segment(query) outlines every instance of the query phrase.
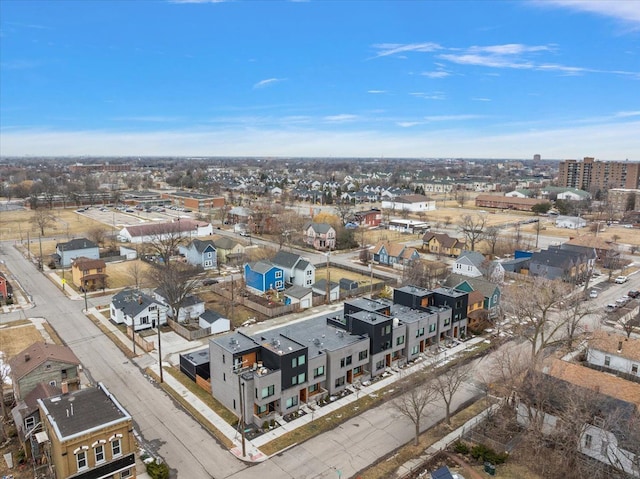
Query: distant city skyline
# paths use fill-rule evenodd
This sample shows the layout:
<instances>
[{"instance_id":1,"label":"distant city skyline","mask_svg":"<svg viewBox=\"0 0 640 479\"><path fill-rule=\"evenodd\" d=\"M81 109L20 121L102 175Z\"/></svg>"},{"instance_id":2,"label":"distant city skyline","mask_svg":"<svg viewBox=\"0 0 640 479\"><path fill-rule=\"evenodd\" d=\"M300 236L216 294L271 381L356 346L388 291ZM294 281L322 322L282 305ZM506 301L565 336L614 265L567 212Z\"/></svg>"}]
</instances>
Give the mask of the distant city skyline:
<instances>
[{"instance_id":1,"label":"distant city skyline","mask_svg":"<svg viewBox=\"0 0 640 479\"><path fill-rule=\"evenodd\" d=\"M0 1L0 156L285 156L289 157L528 158L579 159L589 156L608 161L640 160L640 10L636 1L563 0L527 1L223 1L219 0L119 1Z\"/></svg>"}]
</instances>

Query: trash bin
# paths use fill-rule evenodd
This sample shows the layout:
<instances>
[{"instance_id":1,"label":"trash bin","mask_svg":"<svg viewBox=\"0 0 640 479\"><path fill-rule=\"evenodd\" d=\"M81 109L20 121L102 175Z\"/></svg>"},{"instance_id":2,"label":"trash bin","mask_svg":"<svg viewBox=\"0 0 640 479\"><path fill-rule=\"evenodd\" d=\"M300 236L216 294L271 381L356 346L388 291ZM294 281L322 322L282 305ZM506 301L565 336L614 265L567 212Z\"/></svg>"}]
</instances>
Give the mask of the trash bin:
<instances>
[{"instance_id":1,"label":"trash bin","mask_svg":"<svg viewBox=\"0 0 640 479\"><path fill-rule=\"evenodd\" d=\"M496 474L496 466L492 464L489 464L489 468L488 473L490 476L495 476Z\"/></svg>"},{"instance_id":2,"label":"trash bin","mask_svg":"<svg viewBox=\"0 0 640 479\"><path fill-rule=\"evenodd\" d=\"M484 472L489 473L489 469L491 465L491 463L487 462L485 462L484 465Z\"/></svg>"}]
</instances>

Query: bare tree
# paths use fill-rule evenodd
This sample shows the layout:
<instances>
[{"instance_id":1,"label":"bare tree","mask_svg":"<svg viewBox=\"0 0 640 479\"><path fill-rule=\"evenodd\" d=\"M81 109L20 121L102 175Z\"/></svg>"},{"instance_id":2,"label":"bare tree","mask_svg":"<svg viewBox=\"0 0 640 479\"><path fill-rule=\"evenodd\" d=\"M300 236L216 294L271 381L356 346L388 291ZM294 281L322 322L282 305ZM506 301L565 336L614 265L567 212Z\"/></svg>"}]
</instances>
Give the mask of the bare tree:
<instances>
[{"instance_id":1,"label":"bare tree","mask_svg":"<svg viewBox=\"0 0 640 479\"><path fill-rule=\"evenodd\" d=\"M422 260L418 260L409 265L403 270L403 284L408 285L412 285L429 289L437 287L439 282L445 278L449 271L446 264L438 262Z\"/></svg>"},{"instance_id":2,"label":"bare tree","mask_svg":"<svg viewBox=\"0 0 640 479\"><path fill-rule=\"evenodd\" d=\"M140 260L137 259L131 262L130 262L127 269L127 273L129 277L133 282L137 290L141 287L144 277L144 271Z\"/></svg>"},{"instance_id":3,"label":"bare tree","mask_svg":"<svg viewBox=\"0 0 640 479\"><path fill-rule=\"evenodd\" d=\"M573 343L577 336L584 331L584 328L582 322L585 317L594 312L594 310L589 303L585 302L582 297L576 297L569 300L564 310L560 311L561 319L565 326L565 331L566 335L565 340L568 348L573 349Z\"/></svg>"},{"instance_id":4,"label":"bare tree","mask_svg":"<svg viewBox=\"0 0 640 479\"><path fill-rule=\"evenodd\" d=\"M40 231L41 236L45 236L45 228L55 225L55 218L51 211L47 210L43 208L36 208L33 215L29 221L36 226Z\"/></svg>"},{"instance_id":5,"label":"bare tree","mask_svg":"<svg viewBox=\"0 0 640 479\"><path fill-rule=\"evenodd\" d=\"M88 238L94 242L99 245L103 245L105 241L106 236L107 232L105 229L100 226L92 227L88 232Z\"/></svg>"},{"instance_id":6,"label":"bare tree","mask_svg":"<svg viewBox=\"0 0 640 479\"><path fill-rule=\"evenodd\" d=\"M495 257L495 251L497 242L499 238L500 230L497 226L490 226L486 228L484 236L484 240L489 244L490 248L491 255Z\"/></svg>"},{"instance_id":7,"label":"bare tree","mask_svg":"<svg viewBox=\"0 0 640 479\"><path fill-rule=\"evenodd\" d=\"M147 277L148 281L156 287L158 291L167 302L170 308L173 318L177 321L179 311L187 297L195 291L199 284L197 275L201 272L200 268L177 262L172 262L160 265L155 265L152 269L148 271Z\"/></svg>"},{"instance_id":8,"label":"bare tree","mask_svg":"<svg viewBox=\"0 0 640 479\"><path fill-rule=\"evenodd\" d=\"M334 206L337 214L341 220L343 225L347 223L352 217L354 212L354 205L349 202L342 202Z\"/></svg>"},{"instance_id":9,"label":"bare tree","mask_svg":"<svg viewBox=\"0 0 640 479\"><path fill-rule=\"evenodd\" d=\"M452 365L441 374L437 375L432 382L431 386L435 391L438 396L442 398L445 404L445 420L447 425L451 425L450 414L451 403L455 395L468 377L468 373L465 365L458 362Z\"/></svg>"},{"instance_id":10,"label":"bare tree","mask_svg":"<svg viewBox=\"0 0 640 479\"><path fill-rule=\"evenodd\" d=\"M433 407L438 399L437 391L434 389L425 385L422 385L411 389L392 401L392 408L410 420L414 426L414 445L419 445L420 426L422 419L427 417L433 411Z\"/></svg>"},{"instance_id":11,"label":"bare tree","mask_svg":"<svg viewBox=\"0 0 640 479\"><path fill-rule=\"evenodd\" d=\"M180 227L180 221L178 220L172 223L157 224L152 226L152 231L150 232L149 251L160 257L165 265L168 265L171 257L177 252L179 246L183 244L185 240Z\"/></svg>"},{"instance_id":12,"label":"bare tree","mask_svg":"<svg viewBox=\"0 0 640 479\"><path fill-rule=\"evenodd\" d=\"M465 204L469 198L468 192L464 189L459 189L455 191L455 199L459 206L459 207L463 208Z\"/></svg>"},{"instance_id":13,"label":"bare tree","mask_svg":"<svg viewBox=\"0 0 640 479\"><path fill-rule=\"evenodd\" d=\"M533 281L525 285L515 285L508 288L505 292L507 310L511 312L516 322L518 333L530 343L531 351L531 361L535 364L541 351L557 339L555 335L565 327L566 318L556 312L555 308L562 307L571 290L569 285L559 280L550 280L537 276Z\"/></svg>"},{"instance_id":14,"label":"bare tree","mask_svg":"<svg viewBox=\"0 0 640 479\"><path fill-rule=\"evenodd\" d=\"M461 219L459 225L460 230L469 246L471 251L474 251L476 244L484 238L485 233L486 219L486 215L477 215L473 216L469 215L464 215Z\"/></svg>"}]
</instances>

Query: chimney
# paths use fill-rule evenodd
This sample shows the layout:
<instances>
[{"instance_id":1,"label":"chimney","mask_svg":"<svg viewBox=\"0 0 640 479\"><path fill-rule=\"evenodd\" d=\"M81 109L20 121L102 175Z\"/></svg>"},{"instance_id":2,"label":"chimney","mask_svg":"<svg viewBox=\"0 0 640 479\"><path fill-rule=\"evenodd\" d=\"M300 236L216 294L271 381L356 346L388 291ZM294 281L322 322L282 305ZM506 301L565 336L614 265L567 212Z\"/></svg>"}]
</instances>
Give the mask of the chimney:
<instances>
[{"instance_id":1,"label":"chimney","mask_svg":"<svg viewBox=\"0 0 640 479\"><path fill-rule=\"evenodd\" d=\"M61 390L63 395L65 395L69 393L69 390L67 381L62 381L61 384Z\"/></svg>"},{"instance_id":2,"label":"chimney","mask_svg":"<svg viewBox=\"0 0 640 479\"><path fill-rule=\"evenodd\" d=\"M138 296L138 303L141 304L143 303L142 297L140 296Z\"/></svg>"},{"instance_id":3,"label":"chimney","mask_svg":"<svg viewBox=\"0 0 640 479\"><path fill-rule=\"evenodd\" d=\"M24 356L25 363L26 361L27 363L30 359L30 354L26 353Z\"/></svg>"}]
</instances>

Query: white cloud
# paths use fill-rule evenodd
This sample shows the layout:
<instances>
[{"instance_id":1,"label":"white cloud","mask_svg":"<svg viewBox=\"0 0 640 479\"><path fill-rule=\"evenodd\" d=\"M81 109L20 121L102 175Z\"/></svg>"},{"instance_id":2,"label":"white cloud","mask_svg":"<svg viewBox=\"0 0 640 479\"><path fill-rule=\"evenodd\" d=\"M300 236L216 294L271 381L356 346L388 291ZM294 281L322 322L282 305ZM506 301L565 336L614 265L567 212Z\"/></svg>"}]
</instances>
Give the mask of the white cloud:
<instances>
[{"instance_id":1,"label":"white cloud","mask_svg":"<svg viewBox=\"0 0 640 479\"><path fill-rule=\"evenodd\" d=\"M492 134L472 128L426 130L423 126L416 132L409 128L412 122L402 122L405 129L398 131L365 130L353 132L321 130L250 129L181 131L171 130L141 133L97 131L65 131L43 130L3 131L0 139L3 146L3 155L9 156L40 155L44 156L61 155L121 156L136 155L174 155L199 156L213 154L235 156L324 156L340 154L345 156L432 157L449 157L530 158L534 152L541 153L544 158L579 158L587 152L609 160L625 160L640 151L640 121L624 123L601 123L569 128L529 130L525 129L508 134Z\"/></svg>"},{"instance_id":2,"label":"white cloud","mask_svg":"<svg viewBox=\"0 0 640 479\"><path fill-rule=\"evenodd\" d=\"M635 29L640 28L640 7L637 1L629 0L546 0L534 2L542 7L556 6L577 11L591 13L612 18L628 24L635 24Z\"/></svg>"},{"instance_id":3,"label":"white cloud","mask_svg":"<svg viewBox=\"0 0 640 479\"><path fill-rule=\"evenodd\" d=\"M184 120L180 117L166 116L128 116L126 117L114 117L110 119L113 121L144 122L159 123L170 122L174 122Z\"/></svg>"},{"instance_id":4,"label":"white cloud","mask_svg":"<svg viewBox=\"0 0 640 479\"><path fill-rule=\"evenodd\" d=\"M615 117L621 118L625 118L637 116L640 116L640 111L624 111L622 112L617 112L615 115Z\"/></svg>"},{"instance_id":5,"label":"white cloud","mask_svg":"<svg viewBox=\"0 0 640 479\"><path fill-rule=\"evenodd\" d=\"M464 121L476 119L485 117L483 115L469 114L460 114L458 115L443 115L425 116L424 119L429 122L452 121Z\"/></svg>"},{"instance_id":6,"label":"white cloud","mask_svg":"<svg viewBox=\"0 0 640 479\"><path fill-rule=\"evenodd\" d=\"M367 93L372 94L383 94L388 93L384 90L368 90Z\"/></svg>"},{"instance_id":7,"label":"white cloud","mask_svg":"<svg viewBox=\"0 0 640 479\"><path fill-rule=\"evenodd\" d=\"M547 45L541 45L529 46L521 44L503 44L501 45L479 46L473 46L468 49L469 52L476 52L487 53L495 55L519 55L524 53L544 51L551 51L555 49Z\"/></svg>"},{"instance_id":8,"label":"white cloud","mask_svg":"<svg viewBox=\"0 0 640 479\"><path fill-rule=\"evenodd\" d=\"M412 92L408 94L410 95L419 98L429 100L445 100L446 98L445 94L442 92L425 93L423 92Z\"/></svg>"},{"instance_id":9,"label":"white cloud","mask_svg":"<svg viewBox=\"0 0 640 479\"><path fill-rule=\"evenodd\" d=\"M374 48L378 50L376 57L380 57L393 55L397 55L401 53L412 52L431 52L443 49L439 44L431 42L426 42L424 43L405 44L387 43L373 45Z\"/></svg>"},{"instance_id":10,"label":"white cloud","mask_svg":"<svg viewBox=\"0 0 640 479\"><path fill-rule=\"evenodd\" d=\"M30 130L2 131L0 138L4 156L19 156L88 155L92 156L167 155L201 156L212 154L234 156L305 156L310 157L334 155L380 157L407 157L530 158L535 151L545 158L580 158L587 152L607 160L639 159L631 157L640 150L640 120L625 122L605 122L568 128L539 128L532 132L525 125L519 130L510 127L508 134L492 133L475 128L439 129L422 125L417 132L410 128L412 122L403 122L404 129L397 131L390 130L334 131L320 129L288 130L279 128L245 129L168 130L149 132Z\"/></svg>"},{"instance_id":11,"label":"white cloud","mask_svg":"<svg viewBox=\"0 0 640 479\"><path fill-rule=\"evenodd\" d=\"M444 78L450 76L450 73L449 73L445 71L433 71L431 72L424 72L420 75L425 76L429 78Z\"/></svg>"},{"instance_id":12,"label":"white cloud","mask_svg":"<svg viewBox=\"0 0 640 479\"><path fill-rule=\"evenodd\" d=\"M323 119L324 121L334 123L342 123L354 121L359 117L357 115L349 114L337 114L339 115L335 115L325 116Z\"/></svg>"},{"instance_id":13,"label":"white cloud","mask_svg":"<svg viewBox=\"0 0 640 479\"><path fill-rule=\"evenodd\" d=\"M268 79L262 80L254 84L253 87L255 89L263 88L270 85L283 81L285 81L283 79L275 78L270 78Z\"/></svg>"},{"instance_id":14,"label":"white cloud","mask_svg":"<svg viewBox=\"0 0 640 479\"><path fill-rule=\"evenodd\" d=\"M400 121L402 122L398 122L395 124L403 128L407 128L415 126L423 123L424 122L408 121Z\"/></svg>"},{"instance_id":15,"label":"white cloud","mask_svg":"<svg viewBox=\"0 0 640 479\"><path fill-rule=\"evenodd\" d=\"M489 102L492 101L490 98L478 97L473 97L472 100L473 101Z\"/></svg>"}]
</instances>

